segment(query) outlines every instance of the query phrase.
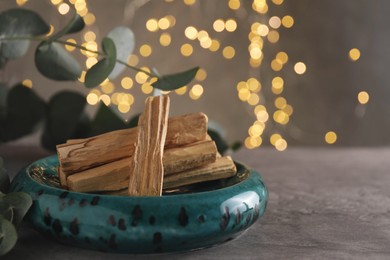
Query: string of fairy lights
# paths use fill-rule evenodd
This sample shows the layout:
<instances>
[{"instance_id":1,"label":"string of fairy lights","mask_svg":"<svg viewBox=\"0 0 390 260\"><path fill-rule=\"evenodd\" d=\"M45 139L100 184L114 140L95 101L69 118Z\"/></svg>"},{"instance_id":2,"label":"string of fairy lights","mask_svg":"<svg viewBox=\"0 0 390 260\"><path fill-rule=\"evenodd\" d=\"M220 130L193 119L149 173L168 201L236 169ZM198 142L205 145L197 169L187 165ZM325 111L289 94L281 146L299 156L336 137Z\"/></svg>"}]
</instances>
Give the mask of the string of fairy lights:
<instances>
[{"instance_id":1,"label":"string of fairy lights","mask_svg":"<svg viewBox=\"0 0 390 260\"><path fill-rule=\"evenodd\" d=\"M270 68L273 74L270 86L269 87L260 75L241 80L236 83L237 96L239 100L248 104L251 108L251 113L254 119L253 123L248 128L248 134L244 141L245 147L249 149L259 148L264 143L270 143L279 151L287 150L288 145L287 140L283 137L284 131L294 113L294 108L283 94L287 84L283 75L283 71L288 69L286 64L292 64L293 71L298 75L304 75L308 69L304 61L291 61L287 52L279 49L273 57L264 51L265 46L278 43L282 30L288 30L294 27L295 21L291 15L275 16L269 13L269 4L282 8L284 0L253 0L250 11L262 18L249 24L248 43L249 68L254 71L260 71L262 67ZM238 20L233 18L224 19L218 18L212 21L212 32L190 24L182 31L186 41L179 48L180 55L187 57L194 55L198 48L193 48L198 45L201 49L215 53L220 53L225 60L232 60L237 56L235 47L225 44L218 35L225 33L236 33L238 26ZM97 105L101 100L107 105L115 106L123 114L128 113L136 100L131 91L137 85L145 95L150 95L153 91L151 85L154 79L139 71L133 77L127 76L122 77L117 84L107 79L99 87L90 91L86 98L89 105ZM49 0L57 9L59 14L66 15L73 9L84 19L87 27L80 42L73 38L66 39L69 43L79 44L93 51L98 51L97 35L89 26L95 24L97 17L89 10L86 0ZM173 14L160 17L150 17L146 19L145 30L156 35L161 46L166 47L171 45L173 38L171 31L176 25L176 18ZM185 86L174 91L176 95L188 95L191 100L198 100L204 93L203 84L207 77L207 72L206 68L201 68L196 75L195 80L191 85ZM154 47L147 43L141 43L136 51L129 56L127 61L129 65L136 66L144 59L154 54ZM81 50L81 54L85 56L85 68L91 68L98 60L97 53ZM233 13L245 7L243 0L227 0L222 2L227 5L231 13ZM331 129L323 135L324 143L333 144L337 142L337 133ZM347 55L352 63L360 59L360 50L352 47ZM357 100L362 106L369 102L369 95L366 91L362 91L357 94ZM179 1L189 8L200 0L165 0L166 4ZM32 80L27 79L22 82L26 87L32 87ZM265 89L271 90L272 98L268 97L265 103ZM26 4L29 0L15 0L19 6ZM74 46L66 46L67 51L72 52L76 50ZM80 83L84 81L85 71L79 79ZM50 35L54 32L55 28L51 26ZM151 70L147 67L142 67L146 72ZM264 135L267 130L268 134Z\"/></svg>"}]
</instances>

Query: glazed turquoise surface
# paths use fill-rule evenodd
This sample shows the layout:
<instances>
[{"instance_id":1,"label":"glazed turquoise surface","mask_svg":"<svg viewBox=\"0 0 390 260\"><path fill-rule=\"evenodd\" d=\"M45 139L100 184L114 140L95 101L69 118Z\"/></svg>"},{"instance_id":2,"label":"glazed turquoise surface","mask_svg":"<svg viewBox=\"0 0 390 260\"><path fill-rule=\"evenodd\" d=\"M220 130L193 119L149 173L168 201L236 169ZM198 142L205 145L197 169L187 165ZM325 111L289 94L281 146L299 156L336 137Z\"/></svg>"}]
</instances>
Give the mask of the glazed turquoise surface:
<instances>
[{"instance_id":1,"label":"glazed turquoise surface","mask_svg":"<svg viewBox=\"0 0 390 260\"><path fill-rule=\"evenodd\" d=\"M56 176L58 163L56 155L37 161L21 171L13 181L11 189L15 191L25 191L33 197L33 205L26 218L39 231L61 242L75 246L110 252L125 253L154 253L191 250L212 246L232 239L254 224L257 219L264 214L267 201L267 191L261 178L257 172L250 170L247 177L235 184L225 187L211 187L206 191L187 193L157 197L130 197L92 194L72 192L40 183L31 177L34 171L40 172L49 179ZM246 171L246 167L240 166L241 171Z\"/></svg>"}]
</instances>

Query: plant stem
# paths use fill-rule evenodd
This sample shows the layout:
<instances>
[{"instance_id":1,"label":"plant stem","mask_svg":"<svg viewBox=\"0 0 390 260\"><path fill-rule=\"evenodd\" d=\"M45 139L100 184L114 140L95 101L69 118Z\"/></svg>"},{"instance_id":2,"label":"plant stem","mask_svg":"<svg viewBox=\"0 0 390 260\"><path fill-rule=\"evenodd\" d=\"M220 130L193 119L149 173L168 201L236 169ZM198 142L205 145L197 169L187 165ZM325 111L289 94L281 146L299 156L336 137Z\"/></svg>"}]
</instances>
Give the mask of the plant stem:
<instances>
[{"instance_id":1,"label":"plant stem","mask_svg":"<svg viewBox=\"0 0 390 260\"><path fill-rule=\"evenodd\" d=\"M106 57L106 54L103 53L98 51L92 50L89 49L81 45L76 44L74 43L56 39L57 40L53 40L53 42L56 42L61 44L75 47L81 50L82 50L97 54L101 56ZM129 65L127 62L117 59L116 58L116 62L124 65L129 68L139 72L141 72L151 77L155 77L159 78L159 76L152 71L150 72L146 70L133 66ZM24 36L20 37L21 36L17 37L0 37L0 40L26 40L41 41L45 41L49 39L48 37L28 37Z\"/></svg>"}]
</instances>

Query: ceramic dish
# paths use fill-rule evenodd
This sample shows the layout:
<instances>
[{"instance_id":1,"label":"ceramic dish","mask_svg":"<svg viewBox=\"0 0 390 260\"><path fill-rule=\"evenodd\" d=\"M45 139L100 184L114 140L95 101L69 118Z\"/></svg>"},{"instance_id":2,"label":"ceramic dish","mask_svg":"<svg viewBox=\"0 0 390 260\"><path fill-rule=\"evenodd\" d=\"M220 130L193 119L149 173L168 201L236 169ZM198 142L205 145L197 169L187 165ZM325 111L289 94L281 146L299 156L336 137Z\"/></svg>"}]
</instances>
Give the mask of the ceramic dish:
<instances>
[{"instance_id":1,"label":"ceramic dish","mask_svg":"<svg viewBox=\"0 0 390 260\"><path fill-rule=\"evenodd\" d=\"M267 200L267 191L259 174L236 162L238 173L232 178L189 186L176 190L166 190L162 197L132 197L82 193L68 191L58 187L57 165L58 161L56 156L51 156L35 162L19 172L12 183L11 190L16 191L23 191L29 193L33 199L33 205L27 216L27 220L39 231L63 243L85 248L109 252L124 253L155 253L192 250L208 247L228 241L234 238L250 227L265 211Z\"/></svg>"}]
</instances>

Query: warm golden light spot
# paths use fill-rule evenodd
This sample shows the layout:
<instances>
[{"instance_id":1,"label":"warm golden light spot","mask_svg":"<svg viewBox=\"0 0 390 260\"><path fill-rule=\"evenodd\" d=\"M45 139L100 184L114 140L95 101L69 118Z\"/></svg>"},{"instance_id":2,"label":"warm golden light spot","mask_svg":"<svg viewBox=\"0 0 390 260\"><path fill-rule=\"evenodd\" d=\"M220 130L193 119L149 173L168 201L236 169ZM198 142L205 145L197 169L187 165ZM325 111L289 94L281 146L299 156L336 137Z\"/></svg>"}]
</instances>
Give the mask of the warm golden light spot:
<instances>
[{"instance_id":1,"label":"warm golden light spot","mask_svg":"<svg viewBox=\"0 0 390 260\"><path fill-rule=\"evenodd\" d=\"M51 0L51 2L53 5L57 5L61 3L62 3L63 0Z\"/></svg>"},{"instance_id":2,"label":"warm golden light spot","mask_svg":"<svg viewBox=\"0 0 390 260\"><path fill-rule=\"evenodd\" d=\"M137 83L142 84L146 82L149 77L148 75L142 72L137 72L135 76L135 79Z\"/></svg>"},{"instance_id":3,"label":"warm golden light spot","mask_svg":"<svg viewBox=\"0 0 390 260\"><path fill-rule=\"evenodd\" d=\"M269 30L268 26L264 25L265 24L260 24L257 28L256 33L257 31L257 34L263 37L267 36L269 32Z\"/></svg>"},{"instance_id":4,"label":"warm golden light spot","mask_svg":"<svg viewBox=\"0 0 390 260\"><path fill-rule=\"evenodd\" d=\"M214 21L213 26L214 30L217 32L222 32L225 28L225 24L223 20L222 19L218 19Z\"/></svg>"},{"instance_id":5,"label":"warm golden light spot","mask_svg":"<svg viewBox=\"0 0 390 260\"><path fill-rule=\"evenodd\" d=\"M101 86L102 92L108 94L112 93L113 91L114 93L115 88L114 84L110 82L107 82L107 83Z\"/></svg>"},{"instance_id":6,"label":"warm golden light spot","mask_svg":"<svg viewBox=\"0 0 390 260\"><path fill-rule=\"evenodd\" d=\"M284 84L284 80L280 77L274 77L272 81L272 89L271 89L273 93L277 95L277 94L281 94L283 92Z\"/></svg>"},{"instance_id":7,"label":"warm golden light spot","mask_svg":"<svg viewBox=\"0 0 390 260\"><path fill-rule=\"evenodd\" d=\"M181 54L186 57L190 56L193 52L193 48L192 45L191 45L187 43L185 44L183 44L180 49Z\"/></svg>"},{"instance_id":8,"label":"warm golden light spot","mask_svg":"<svg viewBox=\"0 0 390 260\"><path fill-rule=\"evenodd\" d=\"M86 98L88 104L93 105L97 104L97 103L99 100L99 98L97 94L93 93L89 93Z\"/></svg>"},{"instance_id":9,"label":"warm golden light spot","mask_svg":"<svg viewBox=\"0 0 390 260\"><path fill-rule=\"evenodd\" d=\"M240 7L240 0L229 0L228 5L230 9L234 10L238 10Z\"/></svg>"},{"instance_id":10,"label":"warm golden light spot","mask_svg":"<svg viewBox=\"0 0 390 260\"><path fill-rule=\"evenodd\" d=\"M264 14L268 12L268 6L266 2L267 1L253 1L252 8L252 9L261 14Z\"/></svg>"},{"instance_id":11,"label":"warm golden light spot","mask_svg":"<svg viewBox=\"0 0 390 260\"><path fill-rule=\"evenodd\" d=\"M146 23L146 27L148 31L154 32L158 30L158 21L155 19L149 19Z\"/></svg>"},{"instance_id":12,"label":"warm golden light spot","mask_svg":"<svg viewBox=\"0 0 390 260\"><path fill-rule=\"evenodd\" d=\"M283 110L287 115L291 116L293 113L293 107L291 105L287 104L283 109Z\"/></svg>"},{"instance_id":13,"label":"warm golden light spot","mask_svg":"<svg viewBox=\"0 0 390 260\"><path fill-rule=\"evenodd\" d=\"M171 15L167 15L166 18L168 19L170 26L171 27L175 26L176 22L176 18L175 17Z\"/></svg>"},{"instance_id":14,"label":"warm golden light spot","mask_svg":"<svg viewBox=\"0 0 390 260\"><path fill-rule=\"evenodd\" d=\"M283 64L287 63L288 59L288 56L286 52L278 52L276 56L276 60L280 61Z\"/></svg>"},{"instance_id":15,"label":"warm golden light spot","mask_svg":"<svg viewBox=\"0 0 390 260\"><path fill-rule=\"evenodd\" d=\"M251 92L250 93L249 89L245 88L243 88L239 90L238 96L241 101L246 101L250 98Z\"/></svg>"},{"instance_id":16,"label":"warm golden light spot","mask_svg":"<svg viewBox=\"0 0 390 260\"><path fill-rule=\"evenodd\" d=\"M326 133L325 136L325 142L329 144L334 144L337 140L337 134L335 132L331 131L330 131Z\"/></svg>"},{"instance_id":17,"label":"warm golden light spot","mask_svg":"<svg viewBox=\"0 0 390 260\"><path fill-rule=\"evenodd\" d=\"M251 141L251 138L249 137L247 137L244 142L246 148L249 149L253 149L256 148L252 145Z\"/></svg>"},{"instance_id":18,"label":"warm golden light spot","mask_svg":"<svg viewBox=\"0 0 390 260\"><path fill-rule=\"evenodd\" d=\"M152 51L152 49L150 45L146 44L145 44L141 46L139 50L141 56L145 57L149 57L151 55Z\"/></svg>"},{"instance_id":19,"label":"warm golden light spot","mask_svg":"<svg viewBox=\"0 0 390 260\"><path fill-rule=\"evenodd\" d=\"M366 91L362 91L358 93L358 99L359 103L363 104L367 104L369 100L369 95Z\"/></svg>"},{"instance_id":20,"label":"warm golden light spot","mask_svg":"<svg viewBox=\"0 0 390 260\"><path fill-rule=\"evenodd\" d=\"M244 89L249 89L249 87L247 83L243 81L239 81L241 82L237 83L236 89L238 90L236 91L241 91L239 90L246 88Z\"/></svg>"},{"instance_id":21,"label":"warm golden light spot","mask_svg":"<svg viewBox=\"0 0 390 260\"><path fill-rule=\"evenodd\" d=\"M247 80L247 84L250 91L255 92L259 92L261 88L261 83L255 78L250 78Z\"/></svg>"},{"instance_id":22,"label":"warm golden light spot","mask_svg":"<svg viewBox=\"0 0 390 260\"><path fill-rule=\"evenodd\" d=\"M130 111L130 106L129 104L125 102L122 102L118 104L118 108L119 112L124 113L126 113Z\"/></svg>"},{"instance_id":23,"label":"warm golden light spot","mask_svg":"<svg viewBox=\"0 0 390 260\"><path fill-rule=\"evenodd\" d=\"M301 74L300 75L305 73L306 69L306 65L302 62L297 62L294 66L294 70L297 74Z\"/></svg>"},{"instance_id":24,"label":"warm golden light spot","mask_svg":"<svg viewBox=\"0 0 390 260\"><path fill-rule=\"evenodd\" d=\"M289 120L289 116L283 111L282 110L278 110L274 112L273 117L274 121L278 123L283 125L287 124Z\"/></svg>"},{"instance_id":25,"label":"warm golden light spot","mask_svg":"<svg viewBox=\"0 0 390 260\"><path fill-rule=\"evenodd\" d=\"M356 48L354 48L350 50L349 53L349 58L353 61L357 61L360 57L361 53L360 55L360 50Z\"/></svg>"},{"instance_id":26,"label":"warm golden light spot","mask_svg":"<svg viewBox=\"0 0 390 260\"><path fill-rule=\"evenodd\" d=\"M236 21L232 19L228 19L225 24L225 27L228 32L233 32L237 29L237 25Z\"/></svg>"},{"instance_id":27,"label":"warm golden light spot","mask_svg":"<svg viewBox=\"0 0 390 260\"><path fill-rule=\"evenodd\" d=\"M266 111L266 107L263 105L257 105L254 110L255 115L256 114L260 112L261 111Z\"/></svg>"},{"instance_id":28,"label":"warm golden light spot","mask_svg":"<svg viewBox=\"0 0 390 260\"><path fill-rule=\"evenodd\" d=\"M83 18L86 25L91 25L95 23L96 19L95 15L92 13L87 13Z\"/></svg>"},{"instance_id":29,"label":"warm golden light spot","mask_svg":"<svg viewBox=\"0 0 390 260\"><path fill-rule=\"evenodd\" d=\"M95 41L96 39L96 34L92 31L87 31L84 35L84 40L88 42L91 41Z\"/></svg>"},{"instance_id":30,"label":"warm golden light spot","mask_svg":"<svg viewBox=\"0 0 390 260\"><path fill-rule=\"evenodd\" d=\"M279 109L282 109L286 107L287 103L286 99L283 97L277 97L274 102L275 107Z\"/></svg>"},{"instance_id":31,"label":"warm golden light spot","mask_svg":"<svg viewBox=\"0 0 390 260\"><path fill-rule=\"evenodd\" d=\"M63 3L59 5L58 8L58 12L62 15L64 15L68 13L70 9L70 6L68 4L64 3Z\"/></svg>"},{"instance_id":32,"label":"warm golden light spot","mask_svg":"<svg viewBox=\"0 0 390 260\"><path fill-rule=\"evenodd\" d=\"M288 145L286 140L282 139L278 139L275 143L275 147L278 151L282 151L286 150Z\"/></svg>"},{"instance_id":33,"label":"warm golden light spot","mask_svg":"<svg viewBox=\"0 0 390 260\"><path fill-rule=\"evenodd\" d=\"M198 37L198 31L195 27L191 26L190 26L186 28L184 34L185 32L185 36L189 39L194 40Z\"/></svg>"},{"instance_id":34,"label":"warm golden light spot","mask_svg":"<svg viewBox=\"0 0 390 260\"><path fill-rule=\"evenodd\" d=\"M160 44L163 46L169 46L171 42L171 37L169 33L163 33L160 37Z\"/></svg>"},{"instance_id":35,"label":"warm golden light spot","mask_svg":"<svg viewBox=\"0 0 390 260\"><path fill-rule=\"evenodd\" d=\"M191 91L195 96L199 96L200 97L203 93L204 92L203 88L200 84L196 84L192 87Z\"/></svg>"},{"instance_id":36,"label":"warm golden light spot","mask_svg":"<svg viewBox=\"0 0 390 260\"><path fill-rule=\"evenodd\" d=\"M270 27L275 28L273 29L278 29L281 25L281 19L279 17L275 16L274 16L269 19L269 23Z\"/></svg>"},{"instance_id":37,"label":"warm golden light spot","mask_svg":"<svg viewBox=\"0 0 390 260\"><path fill-rule=\"evenodd\" d=\"M261 125L257 124L253 125L248 129L248 131L249 135L252 136L258 136L262 135L262 134L264 130L264 129Z\"/></svg>"},{"instance_id":38,"label":"warm golden light spot","mask_svg":"<svg viewBox=\"0 0 390 260\"><path fill-rule=\"evenodd\" d=\"M131 54L128 58L128 62L127 60L128 65L132 66L136 66L138 64L139 60L138 56L134 54Z\"/></svg>"},{"instance_id":39,"label":"warm golden light spot","mask_svg":"<svg viewBox=\"0 0 390 260\"><path fill-rule=\"evenodd\" d=\"M22 81L22 85L28 88L32 88L33 84L32 80L28 79L26 79Z\"/></svg>"},{"instance_id":40,"label":"warm golden light spot","mask_svg":"<svg viewBox=\"0 0 390 260\"><path fill-rule=\"evenodd\" d=\"M282 20L282 25L286 28L291 28L294 24L294 19L289 15L287 15L283 17Z\"/></svg>"},{"instance_id":41,"label":"warm golden light spot","mask_svg":"<svg viewBox=\"0 0 390 260\"><path fill-rule=\"evenodd\" d=\"M143 85L142 83L141 89L144 94L149 94L153 91L153 87L148 83L144 83Z\"/></svg>"},{"instance_id":42,"label":"warm golden light spot","mask_svg":"<svg viewBox=\"0 0 390 260\"><path fill-rule=\"evenodd\" d=\"M208 33L206 31L202 30L200 32L199 30L197 37L200 42L205 41L210 38Z\"/></svg>"},{"instance_id":43,"label":"warm golden light spot","mask_svg":"<svg viewBox=\"0 0 390 260\"><path fill-rule=\"evenodd\" d=\"M218 50L220 48L220 44L218 40L213 39L211 42L211 46L210 46L209 50L214 52Z\"/></svg>"},{"instance_id":44,"label":"warm golden light spot","mask_svg":"<svg viewBox=\"0 0 390 260\"><path fill-rule=\"evenodd\" d=\"M158 25L160 29L165 30L169 28L170 27L170 23L168 19L169 18L164 17L162 18L158 21Z\"/></svg>"},{"instance_id":45,"label":"warm golden light spot","mask_svg":"<svg viewBox=\"0 0 390 260\"><path fill-rule=\"evenodd\" d=\"M200 42L201 47L206 49L210 48L212 44L212 40L210 38L206 38L206 39Z\"/></svg>"},{"instance_id":46,"label":"warm golden light spot","mask_svg":"<svg viewBox=\"0 0 390 260\"><path fill-rule=\"evenodd\" d=\"M96 42L92 41L90 42L84 43L83 46L90 51L86 51L82 53L88 57L96 57L99 55L96 53L98 49L98 46Z\"/></svg>"},{"instance_id":47,"label":"warm golden light spot","mask_svg":"<svg viewBox=\"0 0 390 260\"><path fill-rule=\"evenodd\" d=\"M269 117L269 115L267 111L263 110L261 112L260 110L257 114L256 112L256 117L259 122L263 122L263 123L267 121L268 121Z\"/></svg>"},{"instance_id":48,"label":"warm golden light spot","mask_svg":"<svg viewBox=\"0 0 390 260\"><path fill-rule=\"evenodd\" d=\"M88 57L90 58L87 58L86 63L86 67L89 69L90 68L98 62L97 58L93 57Z\"/></svg>"},{"instance_id":49,"label":"warm golden light spot","mask_svg":"<svg viewBox=\"0 0 390 260\"><path fill-rule=\"evenodd\" d=\"M255 59L259 59L262 58L263 54L261 49L259 48L253 48L250 50L250 54L251 58Z\"/></svg>"},{"instance_id":50,"label":"warm golden light spot","mask_svg":"<svg viewBox=\"0 0 390 260\"><path fill-rule=\"evenodd\" d=\"M260 67L260 66L262 63L262 59L255 59L251 58L249 61L249 63L252 68L256 68Z\"/></svg>"},{"instance_id":51,"label":"warm golden light spot","mask_svg":"<svg viewBox=\"0 0 390 260\"><path fill-rule=\"evenodd\" d=\"M184 95L187 91L187 86L184 86L175 90L175 93L179 95Z\"/></svg>"},{"instance_id":52,"label":"warm golden light spot","mask_svg":"<svg viewBox=\"0 0 390 260\"><path fill-rule=\"evenodd\" d=\"M71 52L71 51L75 50L75 46L69 45L65 45L65 49ZM76 44L76 40L71 38L66 40L67 43Z\"/></svg>"},{"instance_id":53,"label":"warm golden light spot","mask_svg":"<svg viewBox=\"0 0 390 260\"><path fill-rule=\"evenodd\" d=\"M99 99L100 100L107 106L109 106L111 102L111 99L108 95L104 94L100 96Z\"/></svg>"},{"instance_id":54,"label":"warm golden light spot","mask_svg":"<svg viewBox=\"0 0 390 260\"><path fill-rule=\"evenodd\" d=\"M276 71L280 71L283 67L283 65L279 60L275 59L273 61L272 59L271 66L272 70Z\"/></svg>"},{"instance_id":55,"label":"warm golden light spot","mask_svg":"<svg viewBox=\"0 0 390 260\"><path fill-rule=\"evenodd\" d=\"M133 80L129 77L124 77L123 79L122 77L121 84L122 88L127 89L131 89L133 86Z\"/></svg>"},{"instance_id":56,"label":"warm golden light spot","mask_svg":"<svg viewBox=\"0 0 390 260\"><path fill-rule=\"evenodd\" d=\"M196 2L196 0L183 0L185 4L190 6L195 4Z\"/></svg>"},{"instance_id":57,"label":"warm golden light spot","mask_svg":"<svg viewBox=\"0 0 390 260\"><path fill-rule=\"evenodd\" d=\"M279 41L279 37L280 37L278 32L274 30L273 30L269 32L267 36L268 41L272 43L275 43Z\"/></svg>"},{"instance_id":58,"label":"warm golden light spot","mask_svg":"<svg viewBox=\"0 0 390 260\"><path fill-rule=\"evenodd\" d=\"M201 68L197 71L197 72L195 76L195 79L199 81L204 81L206 79L207 75L207 74L206 70L205 70Z\"/></svg>"},{"instance_id":59,"label":"warm golden light spot","mask_svg":"<svg viewBox=\"0 0 390 260\"><path fill-rule=\"evenodd\" d=\"M251 93L247 101L249 105L250 105L254 106L258 104L260 100L259 95L258 95L255 93Z\"/></svg>"},{"instance_id":60,"label":"warm golden light spot","mask_svg":"<svg viewBox=\"0 0 390 260\"><path fill-rule=\"evenodd\" d=\"M88 13L88 8L83 8L85 9L79 10L76 11L78 15L79 14L82 18L83 17ZM86 24L88 25L87 22Z\"/></svg>"},{"instance_id":61,"label":"warm golden light spot","mask_svg":"<svg viewBox=\"0 0 390 260\"><path fill-rule=\"evenodd\" d=\"M228 46L224 48L223 51L223 56L227 59L232 59L235 55L235 49L233 47L229 46Z\"/></svg>"},{"instance_id":62,"label":"warm golden light spot","mask_svg":"<svg viewBox=\"0 0 390 260\"><path fill-rule=\"evenodd\" d=\"M282 136L279 134L272 134L270 138L270 143L275 146L275 145L278 140L282 139Z\"/></svg>"},{"instance_id":63,"label":"warm golden light spot","mask_svg":"<svg viewBox=\"0 0 390 260\"><path fill-rule=\"evenodd\" d=\"M272 0L272 2L276 5L280 5L285 1L283 0Z\"/></svg>"},{"instance_id":64,"label":"warm golden light spot","mask_svg":"<svg viewBox=\"0 0 390 260\"><path fill-rule=\"evenodd\" d=\"M29 1L27 0L16 0L16 2L18 6L22 6Z\"/></svg>"}]
</instances>

